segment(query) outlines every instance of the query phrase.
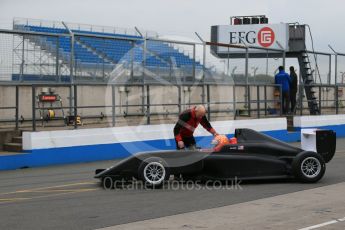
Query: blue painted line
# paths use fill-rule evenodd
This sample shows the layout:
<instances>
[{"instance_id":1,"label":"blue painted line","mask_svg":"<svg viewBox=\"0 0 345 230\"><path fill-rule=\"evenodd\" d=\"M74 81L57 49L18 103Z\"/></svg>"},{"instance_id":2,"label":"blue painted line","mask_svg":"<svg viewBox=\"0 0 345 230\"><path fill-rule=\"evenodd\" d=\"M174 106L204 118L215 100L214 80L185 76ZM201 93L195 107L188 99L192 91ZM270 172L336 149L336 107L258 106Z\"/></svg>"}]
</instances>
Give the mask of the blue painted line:
<instances>
[{"instance_id":1,"label":"blue painted line","mask_svg":"<svg viewBox=\"0 0 345 230\"><path fill-rule=\"evenodd\" d=\"M303 129L319 129L332 130L336 132L336 134L337 138L341 137L345 137L345 124L340 124L342 125L336 125L320 126L303 127L296 127L296 131L300 132L302 128Z\"/></svg>"}]
</instances>

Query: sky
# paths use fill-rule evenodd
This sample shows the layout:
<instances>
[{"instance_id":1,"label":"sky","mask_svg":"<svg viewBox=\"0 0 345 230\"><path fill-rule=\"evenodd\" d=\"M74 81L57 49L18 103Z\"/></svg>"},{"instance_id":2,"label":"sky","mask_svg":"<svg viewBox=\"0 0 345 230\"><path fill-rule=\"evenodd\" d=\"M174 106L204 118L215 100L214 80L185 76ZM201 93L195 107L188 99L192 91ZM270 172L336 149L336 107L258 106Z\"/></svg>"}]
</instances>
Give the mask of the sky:
<instances>
[{"instance_id":1,"label":"sky","mask_svg":"<svg viewBox=\"0 0 345 230\"><path fill-rule=\"evenodd\" d=\"M192 40L199 41L194 32L198 32L205 40L210 40L210 26L215 25L221 25L228 24L230 16L266 14L271 23L288 23L297 22L310 25L312 32L316 51L331 52L328 47L329 43L338 52L345 53L345 22L342 18L345 7L345 0L233 0L214 0L210 1L200 0L25 0L0 0L0 28L11 28L14 17L61 21L95 25L131 28L137 27L142 30L150 30L155 31L164 38L174 36L180 37L185 40ZM324 60L318 61L324 67L321 74L326 76L328 72L328 60L325 56Z\"/></svg>"},{"instance_id":2,"label":"sky","mask_svg":"<svg viewBox=\"0 0 345 230\"><path fill-rule=\"evenodd\" d=\"M345 35L343 13L345 6L345 1L341 0L242 0L214 0L210 1L198 0L53 0L0 0L0 28L10 28L13 17L19 17L63 21L88 24L132 28L136 26L142 29L157 31L161 35L176 35L196 39L194 32L201 34L204 39L209 40L210 25L228 24L230 16L243 15L266 14L272 23L289 22L296 22L308 24L311 26L317 50L324 51L329 51L328 44L332 44L335 49L345 53Z\"/></svg>"}]
</instances>

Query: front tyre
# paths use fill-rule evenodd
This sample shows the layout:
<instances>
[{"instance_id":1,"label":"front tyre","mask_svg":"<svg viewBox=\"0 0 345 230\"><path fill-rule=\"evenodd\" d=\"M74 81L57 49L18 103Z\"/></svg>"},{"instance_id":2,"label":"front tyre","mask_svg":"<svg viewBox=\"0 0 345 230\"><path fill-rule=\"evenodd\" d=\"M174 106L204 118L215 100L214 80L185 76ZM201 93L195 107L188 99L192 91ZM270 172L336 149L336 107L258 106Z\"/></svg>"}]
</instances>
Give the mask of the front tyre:
<instances>
[{"instance_id":1,"label":"front tyre","mask_svg":"<svg viewBox=\"0 0 345 230\"><path fill-rule=\"evenodd\" d=\"M151 188L158 188L162 186L165 181L169 179L170 175L170 171L168 166L166 162L162 159L157 157L153 157L144 160L139 167L138 172L138 177L144 182L145 186L147 186Z\"/></svg>"},{"instance_id":2,"label":"front tyre","mask_svg":"<svg viewBox=\"0 0 345 230\"><path fill-rule=\"evenodd\" d=\"M293 161L292 166L292 168L294 176L302 182L307 183L314 183L320 180L323 176L325 172L326 168L325 162L321 155L317 153L313 152L302 152L297 155Z\"/></svg>"}]
</instances>

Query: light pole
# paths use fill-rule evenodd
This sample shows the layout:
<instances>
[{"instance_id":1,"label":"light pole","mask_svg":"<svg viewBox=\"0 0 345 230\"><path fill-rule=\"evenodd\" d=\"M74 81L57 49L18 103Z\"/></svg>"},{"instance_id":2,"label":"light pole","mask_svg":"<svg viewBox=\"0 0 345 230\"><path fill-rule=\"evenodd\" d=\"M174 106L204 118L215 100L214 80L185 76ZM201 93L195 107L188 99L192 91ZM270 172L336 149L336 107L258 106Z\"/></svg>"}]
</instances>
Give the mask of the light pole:
<instances>
[{"instance_id":1,"label":"light pole","mask_svg":"<svg viewBox=\"0 0 345 230\"><path fill-rule=\"evenodd\" d=\"M221 63L223 63L224 71L223 69L223 74L226 75L226 61L224 60L220 60Z\"/></svg>"},{"instance_id":2,"label":"light pole","mask_svg":"<svg viewBox=\"0 0 345 230\"><path fill-rule=\"evenodd\" d=\"M338 87L337 97L338 95L338 97L339 98L343 97L344 93L344 87ZM341 76L341 85L343 85L344 84L345 72L342 71L340 72ZM338 105L340 107L345 107L343 106L343 102L340 98L340 101L338 98Z\"/></svg>"},{"instance_id":3,"label":"light pole","mask_svg":"<svg viewBox=\"0 0 345 230\"><path fill-rule=\"evenodd\" d=\"M253 78L255 84L256 82L256 76L257 70L260 68L258 67L252 67L253 71Z\"/></svg>"},{"instance_id":4,"label":"light pole","mask_svg":"<svg viewBox=\"0 0 345 230\"><path fill-rule=\"evenodd\" d=\"M228 52L227 56L228 54L227 61L227 73L229 76L230 64L230 56L229 58L230 52L230 45L228 48ZM231 34L229 31L229 45L233 44L231 42Z\"/></svg>"},{"instance_id":5,"label":"light pole","mask_svg":"<svg viewBox=\"0 0 345 230\"><path fill-rule=\"evenodd\" d=\"M236 68L237 70L237 66L234 66L234 67L232 70L231 75L234 79Z\"/></svg>"},{"instance_id":6,"label":"light pole","mask_svg":"<svg viewBox=\"0 0 345 230\"><path fill-rule=\"evenodd\" d=\"M340 71L342 72L340 72L341 76L341 84L344 84L345 72Z\"/></svg>"},{"instance_id":7,"label":"light pole","mask_svg":"<svg viewBox=\"0 0 345 230\"><path fill-rule=\"evenodd\" d=\"M279 69L277 69L274 71L274 75L277 75L279 71Z\"/></svg>"}]
</instances>

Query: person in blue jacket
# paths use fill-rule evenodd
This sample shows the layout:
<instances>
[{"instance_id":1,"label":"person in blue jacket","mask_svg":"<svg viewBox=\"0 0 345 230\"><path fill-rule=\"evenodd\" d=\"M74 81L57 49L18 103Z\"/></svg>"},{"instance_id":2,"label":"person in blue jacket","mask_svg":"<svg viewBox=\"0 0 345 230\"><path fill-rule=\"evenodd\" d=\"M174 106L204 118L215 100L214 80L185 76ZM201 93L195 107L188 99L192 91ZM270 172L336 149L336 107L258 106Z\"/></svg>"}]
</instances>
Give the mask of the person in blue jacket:
<instances>
[{"instance_id":1,"label":"person in blue jacket","mask_svg":"<svg viewBox=\"0 0 345 230\"><path fill-rule=\"evenodd\" d=\"M279 72L275 77L275 84L280 85L281 85L282 91L281 99L282 101L283 114L285 114L289 112L290 96L290 89L291 79L288 73L286 73L283 66L279 66Z\"/></svg>"}]
</instances>

